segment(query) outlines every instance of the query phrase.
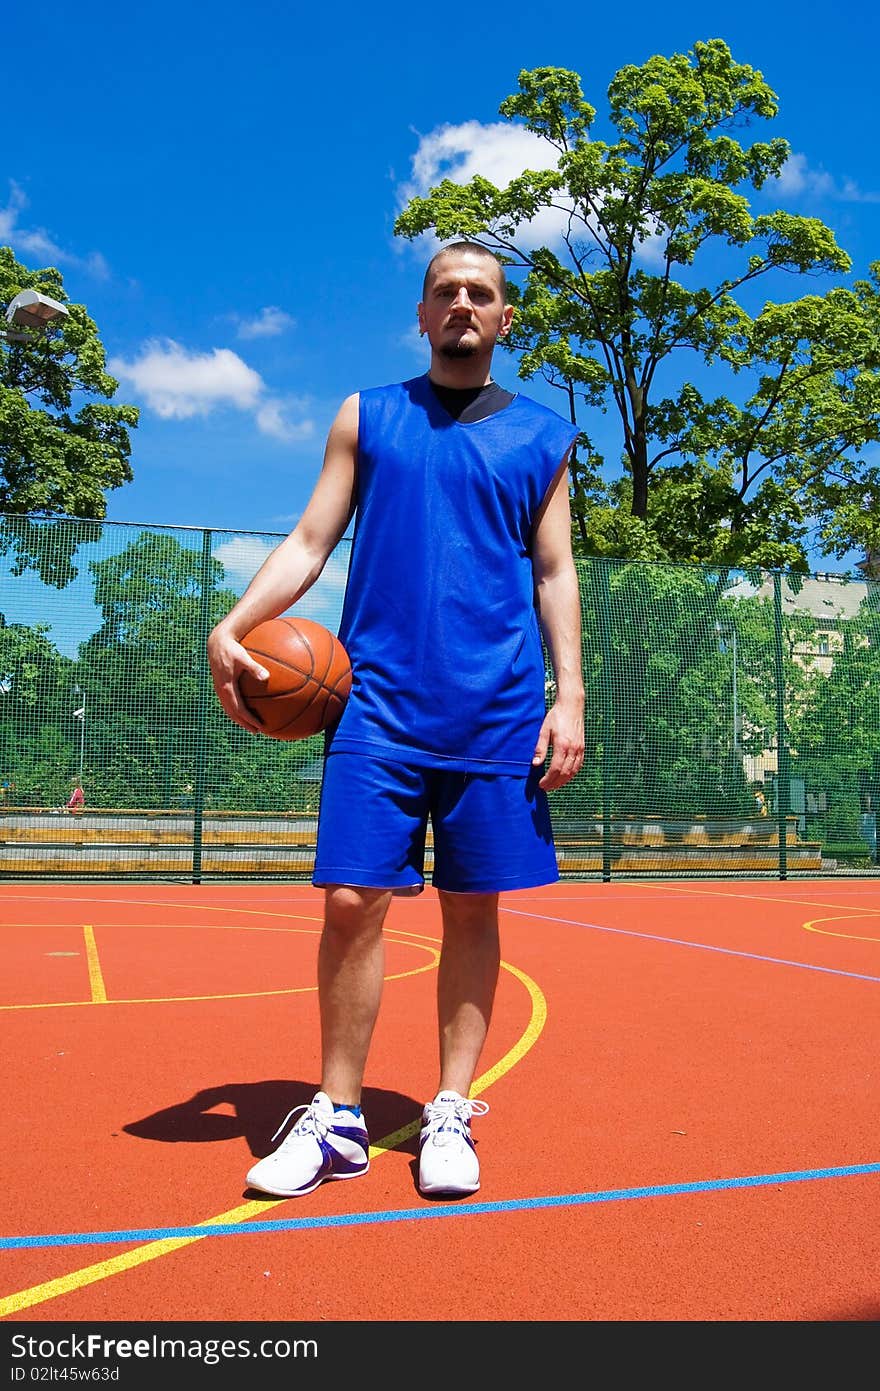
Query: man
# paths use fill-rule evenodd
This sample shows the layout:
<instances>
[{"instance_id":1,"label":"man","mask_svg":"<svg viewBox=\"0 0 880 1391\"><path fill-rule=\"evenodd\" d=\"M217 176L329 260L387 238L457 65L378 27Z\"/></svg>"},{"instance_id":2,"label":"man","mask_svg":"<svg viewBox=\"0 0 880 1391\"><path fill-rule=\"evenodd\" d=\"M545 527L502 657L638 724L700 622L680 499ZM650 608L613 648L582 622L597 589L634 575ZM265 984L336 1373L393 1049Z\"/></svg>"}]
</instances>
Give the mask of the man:
<instances>
[{"instance_id":1,"label":"man","mask_svg":"<svg viewBox=\"0 0 880 1391\"><path fill-rule=\"evenodd\" d=\"M512 327L503 268L490 251L460 241L441 249L428 265L417 319L432 348L429 373L407 382L363 391L345 399L328 435L322 471L300 522L265 562L242 597L210 635L208 649L216 693L229 717L247 729L259 730L237 690L242 671L267 675L239 643L255 624L288 610L314 583L354 514L357 518L339 636L352 659L353 688L338 724L327 733L313 884L325 889L324 922L317 959L322 1053L321 1088L275 1151L250 1168L249 1185L274 1196L304 1195L325 1180L355 1177L367 1171L369 1139L360 1107L362 1081L384 982L382 928L392 895L422 890L427 821L434 831L433 885L438 892L444 934L438 973L439 1085L422 1116L418 1184L424 1194L468 1194L481 1186L470 1120L489 1107L468 1097L490 1021L500 965L498 893L558 880L547 793L571 780L581 767L584 745L579 593L570 540L568 457L577 429L552 411L491 381L494 346ZM546 711L542 631L553 668L556 698Z\"/></svg>"}]
</instances>

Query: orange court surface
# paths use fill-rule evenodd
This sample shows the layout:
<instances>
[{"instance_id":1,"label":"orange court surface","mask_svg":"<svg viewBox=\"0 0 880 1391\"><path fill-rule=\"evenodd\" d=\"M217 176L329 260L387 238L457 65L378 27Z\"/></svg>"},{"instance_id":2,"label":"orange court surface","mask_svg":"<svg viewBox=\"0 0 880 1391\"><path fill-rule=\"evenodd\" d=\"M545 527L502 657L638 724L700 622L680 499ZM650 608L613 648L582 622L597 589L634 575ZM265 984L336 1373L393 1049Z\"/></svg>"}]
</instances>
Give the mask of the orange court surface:
<instances>
[{"instance_id":1,"label":"orange court surface","mask_svg":"<svg viewBox=\"0 0 880 1391\"><path fill-rule=\"evenodd\" d=\"M474 1122L483 1187L465 1200L424 1199L414 1182L419 1116L437 1083L435 997L441 921L436 891L393 901L386 926L386 983L362 1100L372 1144L370 1173L290 1201L257 1196L243 1180L288 1110L310 1100L320 1081L316 962L323 894L305 884L6 883L1 886L5 1084L1 1315L9 1325L64 1321L369 1322L876 1321L880 1315L880 1044L880 887L874 879L570 882L501 896L502 966L495 1013L473 1092L491 1108Z\"/></svg>"}]
</instances>

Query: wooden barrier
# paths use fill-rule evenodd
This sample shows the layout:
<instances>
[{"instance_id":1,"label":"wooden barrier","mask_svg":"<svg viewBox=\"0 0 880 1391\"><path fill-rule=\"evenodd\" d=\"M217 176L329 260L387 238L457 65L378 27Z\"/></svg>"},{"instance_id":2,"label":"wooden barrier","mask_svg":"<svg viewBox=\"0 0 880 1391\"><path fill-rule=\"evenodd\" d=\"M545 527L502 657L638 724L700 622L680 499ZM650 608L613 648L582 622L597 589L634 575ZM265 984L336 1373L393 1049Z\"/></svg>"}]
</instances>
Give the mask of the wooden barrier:
<instances>
[{"instance_id":1,"label":"wooden barrier","mask_svg":"<svg viewBox=\"0 0 880 1391\"><path fill-rule=\"evenodd\" d=\"M72 875L93 877L152 876L192 877L195 859L195 822L192 812L93 808L75 816L23 808L9 808L0 813L0 878ZM608 867L613 874L773 873L779 866L779 825L773 817L747 818L654 818L613 820L610 828ZM309 879L315 850L316 818L298 813L244 813L211 810L201 822L198 873L206 877L273 876ZM560 870L563 875L602 874L606 868L602 823L597 819L557 824L555 835ZM820 871L823 867L821 843L799 841L796 816L786 822L786 859L789 870ZM430 873L433 864L432 837L428 832L425 869Z\"/></svg>"}]
</instances>

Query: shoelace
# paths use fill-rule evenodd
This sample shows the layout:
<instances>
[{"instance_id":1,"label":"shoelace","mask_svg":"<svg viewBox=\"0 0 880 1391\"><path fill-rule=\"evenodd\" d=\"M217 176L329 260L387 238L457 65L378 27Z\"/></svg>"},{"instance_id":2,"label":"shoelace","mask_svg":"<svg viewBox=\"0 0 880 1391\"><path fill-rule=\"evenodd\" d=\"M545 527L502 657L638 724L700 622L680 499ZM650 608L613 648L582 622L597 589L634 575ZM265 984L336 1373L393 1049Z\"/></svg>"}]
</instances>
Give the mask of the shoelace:
<instances>
[{"instance_id":1,"label":"shoelace","mask_svg":"<svg viewBox=\"0 0 880 1391\"><path fill-rule=\"evenodd\" d=\"M272 1138L272 1143L283 1132L288 1122L296 1115L301 1112L305 1113L301 1118L291 1129L282 1145L286 1145L288 1141L310 1135L315 1136L319 1139L326 1135L329 1123L316 1109L313 1104L309 1103L292 1109L284 1118Z\"/></svg>"},{"instance_id":2,"label":"shoelace","mask_svg":"<svg viewBox=\"0 0 880 1391\"><path fill-rule=\"evenodd\" d=\"M471 1116L487 1114L489 1106L485 1101L463 1099L456 1101L429 1102L427 1124L433 1142L441 1145L454 1143L461 1138L463 1128L467 1130Z\"/></svg>"}]
</instances>

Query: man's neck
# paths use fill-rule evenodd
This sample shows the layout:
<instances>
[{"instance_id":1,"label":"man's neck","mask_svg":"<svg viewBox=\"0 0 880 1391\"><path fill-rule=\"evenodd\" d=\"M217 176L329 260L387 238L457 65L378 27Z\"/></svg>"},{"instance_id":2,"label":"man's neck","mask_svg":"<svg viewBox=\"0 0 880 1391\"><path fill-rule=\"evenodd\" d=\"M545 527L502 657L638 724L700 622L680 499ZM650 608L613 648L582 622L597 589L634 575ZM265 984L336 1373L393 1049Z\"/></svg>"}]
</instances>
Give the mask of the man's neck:
<instances>
[{"instance_id":1,"label":"man's neck","mask_svg":"<svg viewBox=\"0 0 880 1391\"><path fill-rule=\"evenodd\" d=\"M433 382L444 387L461 390L478 389L488 384L491 379L491 361L480 357L456 359L448 359L436 353L432 353L429 375Z\"/></svg>"}]
</instances>

